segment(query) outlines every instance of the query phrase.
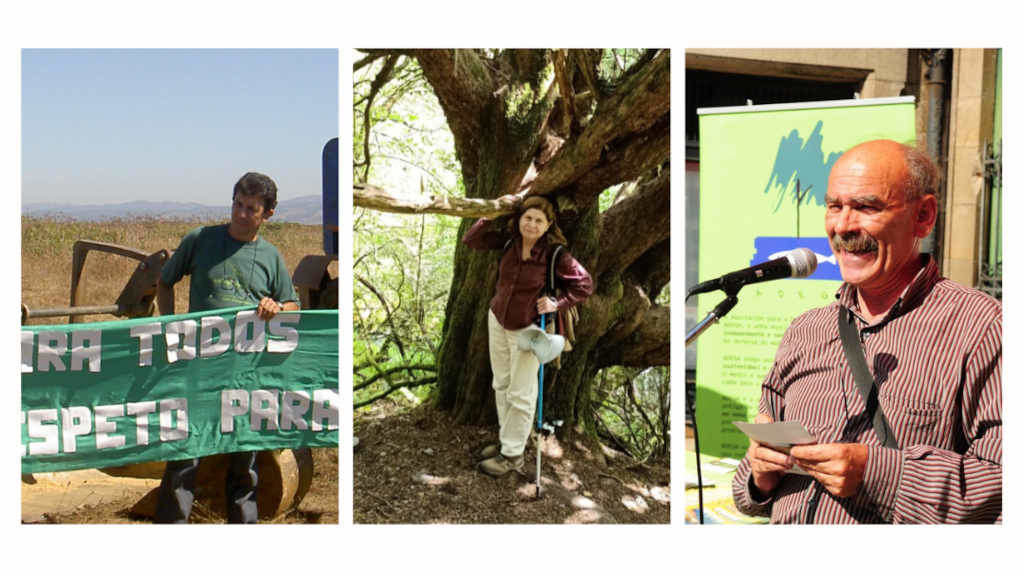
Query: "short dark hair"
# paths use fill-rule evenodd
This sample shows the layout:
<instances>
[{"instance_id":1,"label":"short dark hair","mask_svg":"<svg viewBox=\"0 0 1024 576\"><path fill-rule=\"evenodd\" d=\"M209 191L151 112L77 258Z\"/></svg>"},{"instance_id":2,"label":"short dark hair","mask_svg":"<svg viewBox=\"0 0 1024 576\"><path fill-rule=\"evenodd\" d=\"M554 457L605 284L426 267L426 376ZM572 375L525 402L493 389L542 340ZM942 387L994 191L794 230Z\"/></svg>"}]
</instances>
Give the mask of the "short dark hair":
<instances>
[{"instance_id":1,"label":"short dark hair","mask_svg":"<svg viewBox=\"0 0 1024 576\"><path fill-rule=\"evenodd\" d=\"M264 211L272 210L276 207L277 201L277 187L275 182L268 176L264 174L256 172L248 172L242 176L234 186L232 199L234 200L239 194L247 196L257 196L263 201Z\"/></svg>"}]
</instances>

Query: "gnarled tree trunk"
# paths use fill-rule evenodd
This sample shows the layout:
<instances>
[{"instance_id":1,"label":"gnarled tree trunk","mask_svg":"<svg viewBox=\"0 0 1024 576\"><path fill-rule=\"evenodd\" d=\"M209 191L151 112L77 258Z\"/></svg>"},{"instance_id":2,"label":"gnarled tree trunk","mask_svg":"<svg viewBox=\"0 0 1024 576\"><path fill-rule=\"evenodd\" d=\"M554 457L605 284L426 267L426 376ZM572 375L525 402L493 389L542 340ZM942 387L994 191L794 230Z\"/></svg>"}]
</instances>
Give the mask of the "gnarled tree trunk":
<instances>
[{"instance_id":1,"label":"gnarled tree trunk","mask_svg":"<svg viewBox=\"0 0 1024 576\"><path fill-rule=\"evenodd\" d=\"M453 135L467 193L466 200L432 198L410 203L367 185L355 186L355 205L390 211L447 213L463 216L460 237L477 217L511 213L524 196L543 194L554 201L573 256L592 272L596 292L582 305L574 351L563 355L561 369L546 369L544 407L549 420L563 420L562 437L580 430L593 433L590 383L599 369L613 365L648 366L669 364L669 309L653 303L669 279L669 127L669 51L649 51L612 83L599 78L600 50L507 50L494 55L472 50L425 50L411 51L438 98ZM495 418L487 342L487 311L496 281L499 253L472 251L460 243L455 248L455 264L438 358L439 406L461 421L488 422ZM633 193L600 214L597 202L600 193L613 185L639 181Z\"/></svg>"}]
</instances>

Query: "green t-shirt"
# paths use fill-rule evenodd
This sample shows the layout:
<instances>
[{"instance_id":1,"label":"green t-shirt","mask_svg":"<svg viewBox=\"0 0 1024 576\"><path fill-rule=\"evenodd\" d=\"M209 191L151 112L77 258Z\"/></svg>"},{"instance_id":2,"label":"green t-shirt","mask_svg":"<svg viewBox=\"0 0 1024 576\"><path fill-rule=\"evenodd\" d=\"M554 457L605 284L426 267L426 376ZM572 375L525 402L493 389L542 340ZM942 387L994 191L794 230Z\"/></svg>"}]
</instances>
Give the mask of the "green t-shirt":
<instances>
[{"instance_id":1,"label":"green t-shirt","mask_svg":"<svg viewBox=\"0 0 1024 576\"><path fill-rule=\"evenodd\" d=\"M174 285L185 275L191 275L189 312L257 304L262 298L268 296L279 302L298 301L284 261L277 249L261 237L251 242L242 242L232 238L228 232L228 224L198 228L185 235L176 251L162 269L161 280L165 285Z\"/></svg>"}]
</instances>

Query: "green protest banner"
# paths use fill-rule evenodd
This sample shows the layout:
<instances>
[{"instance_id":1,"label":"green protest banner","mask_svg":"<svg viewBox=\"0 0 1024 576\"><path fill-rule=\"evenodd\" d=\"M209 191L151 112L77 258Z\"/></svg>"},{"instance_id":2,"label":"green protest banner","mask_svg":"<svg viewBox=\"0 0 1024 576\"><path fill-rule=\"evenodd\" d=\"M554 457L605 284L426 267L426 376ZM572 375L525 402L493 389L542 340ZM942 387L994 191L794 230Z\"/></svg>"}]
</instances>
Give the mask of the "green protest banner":
<instances>
[{"instance_id":1,"label":"green protest banner","mask_svg":"<svg viewBox=\"0 0 1024 576\"><path fill-rule=\"evenodd\" d=\"M804 311L829 304L842 281L824 231L824 201L830 168L844 151L861 142L882 138L912 144L916 136L913 97L901 97L792 104L698 109L700 141L699 280L705 280L782 256L785 251L800 247L810 248L817 256L818 268L810 278L781 280L747 286L739 293L739 304L716 326L705 332L697 342L697 418L702 452L718 456L741 457L747 449L747 439L731 422L754 420L761 392L760 384L772 365L777 345L790 321ZM703 317L725 297L717 292L698 296L697 318Z\"/></svg>"},{"instance_id":2,"label":"green protest banner","mask_svg":"<svg viewBox=\"0 0 1024 576\"><path fill-rule=\"evenodd\" d=\"M253 308L233 308L179 315L97 323L21 327L22 386L21 435L23 473L106 467L146 461L175 460L221 453L303 446L338 446L338 314L335 309L280 313L268 323L258 318Z\"/></svg>"}]
</instances>

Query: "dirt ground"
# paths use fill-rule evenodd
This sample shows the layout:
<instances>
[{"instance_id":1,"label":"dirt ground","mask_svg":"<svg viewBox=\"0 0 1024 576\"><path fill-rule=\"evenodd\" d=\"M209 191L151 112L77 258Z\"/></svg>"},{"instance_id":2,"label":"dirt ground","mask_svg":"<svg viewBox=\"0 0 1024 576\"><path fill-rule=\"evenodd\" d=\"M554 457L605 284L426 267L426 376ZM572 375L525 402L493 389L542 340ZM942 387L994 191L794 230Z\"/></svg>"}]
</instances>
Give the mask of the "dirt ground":
<instances>
[{"instance_id":1,"label":"dirt ground","mask_svg":"<svg viewBox=\"0 0 1024 576\"><path fill-rule=\"evenodd\" d=\"M638 465L622 454L605 451L607 466L600 465L592 452L583 446L562 446L555 437L546 437L542 457L542 495L536 499L535 471L536 455L533 438L527 451L525 473L493 479L475 470L475 451L496 440L497 428L454 424L449 417L426 404L400 413L385 401L373 411L356 416L354 433L359 440L353 459L354 491L353 496L354 522L366 524L406 523L499 524L625 523L651 524L670 523L670 474L668 464Z\"/></svg>"},{"instance_id":2,"label":"dirt ground","mask_svg":"<svg viewBox=\"0 0 1024 576\"><path fill-rule=\"evenodd\" d=\"M132 514L131 509L143 495L159 484L159 480L114 477L95 470L42 475L32 483L22 482L22 523L83 524L149 524L152 520ZM339 520L338 503L338 448L318 448L313 450L314 478L309 491L297 508L274 520L260 523L290 524L337 524ZM190 520L194 524L225 523L224 511L210 509L200 500L194 506Z\"/></svg>"}]
</instances>

